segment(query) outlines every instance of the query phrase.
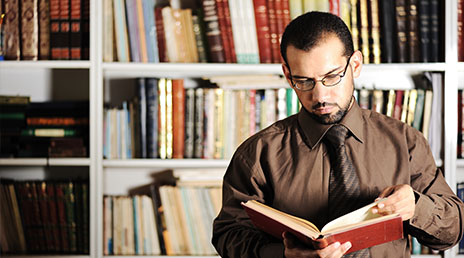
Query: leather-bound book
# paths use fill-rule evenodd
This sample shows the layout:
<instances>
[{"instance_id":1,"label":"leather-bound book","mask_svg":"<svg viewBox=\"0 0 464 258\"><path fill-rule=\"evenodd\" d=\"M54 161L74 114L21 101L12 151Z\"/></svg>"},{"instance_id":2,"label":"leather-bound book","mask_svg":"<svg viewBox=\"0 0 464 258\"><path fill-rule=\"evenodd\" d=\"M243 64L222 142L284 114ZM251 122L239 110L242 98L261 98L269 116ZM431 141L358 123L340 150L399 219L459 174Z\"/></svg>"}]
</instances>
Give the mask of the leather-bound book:
<instances>
[{"instance_id":1,"label":"leather-bound book","mask_svg":"<svg viewBox=\"0 0 464 258\"><path fill-rule=\"evenodd\" d=\"M408 39L409 55L409 62L419 62L421 58L420 57L420 49L419 32L418 23L419 25L418 6L418 0L407 0L407 29L408 33L407 37Z\"/></svg>"},{"instance_id":2,"label":"leather-bound book","mask_svg":"<svg viewBox=\"0 0 464 258\"><path fill-rule=\"evenodd\" d=\"M202 2L203 6L206 31L205 31L209 47L208 49L210 57L212 62L217 63L223 63L226 61L224 51L224 46L222 41L220 28L219 26L218 15L217 11L216 2L214 1L203 0Z\"/></svg>"},{"instance_id":3,"label":"leather-bound book","mask_svg":"<svg viewBox=\"0 0 464 258\"><path fill-rule=\"evenodd\" d=\"M71 20L70 21L71 26L70 41L70 59L76 60L80 60L82 57L82 36L83 38L82 32L83 32L81 27L82 21L82 6L83 0L71 0L70 5L71 10L70 15Z\"/></svg>"},{"instance_id":4,"label":"leather-bound book","mask_svg":"<svg viewBox=\"0 0 464 258\"><path fill-rule=\"evenodd\" d=\"M396 23L397 39L398 61L399 63L403 63L408 62L408 58L407 51L408 51L407 44L407 13L406 4L405 0L396 0Z\"/></svg>"},{"instance_id":5,"label":"leather-bound book","mask_svg":"<svg viewBox=\"0 0 464 258\"><path fill-rule=\"evenodd\" d=\"M38 60L38 38L39 34L38 13L38 0L21 0L21 55L23 60Z\"/></svg>"},{"instance_id":6,"label":"leather-bound book","mask_svg":"<svg viewBox=\"0 0 464 258\"><path fill-rule=\"evenodd\" d=\"M439 52L440 44L440 32L439 34L440 26L440 16L441 12L440 7L440 1L438 0L429 0L429 5L430 11L429 15L430 19L429 26L430 24L430 62L439 62L440 56Z\"/></svg>"},{"instance_id":7,"label":"leather-bound book","mask_svg":"<svg viewBox=\"0 0 464 258\"><path fill-rule=\"evenodd\" d=\"M61 42L60 41L60 46L61 58L59 59L66 60L70 59L70 34L71 30L70 25L70 0L60 0L59 3L60 9L59 14L60 12L60 36L59 38Z\"/></svg>"},{"instance_id":8,"label":"leather-bound book","mask_svg":"<svg viewBox=\"0 0 464 258\"><path fill-rule=\"evenodd\" d=\"M50 59L50 5L49 1L45 0L39 0L39 55L39 59L42 60L46 60Z\"/></svg>"},{"instance_id":9,"label":"leather-bound book","mask_svg":"<svg viewBox=\"0 0 464 258\"><path fill-rule=\"evenodd\" d=\"M233 62L231 46L230 47L231 40L228 38L232 36L232 34L229 34L228 24L227 24L225 11L226 12L224 0L216 0L217 13L221 38L224 47L224 51L225 59L226 63L231 63ZM228 3L227 6L228 8Z\"/></svg>"},{"instance_id":10,"label":"leather-bound book","mask_svg":"<svg viewBox=\"0 0 464 258\"><path fill-rule=\"evenodd\" d=\"M4 21L4 54L6 60L20 60L20 21L19 4L19 0L13 0L9 1L4 1L4 10L5 14Z\"/></svg>"},{"instance_id":11,"label":"leather-bound book","mask_svg":"<svg viewBox=\"0 0 464 258\"><path fill-rule=\"evenodd\" d=\"M430 4L428 0L426 1L418 1L417 5L419 18L419 22L418 26L419 28L419 32L420 52L421 62L430 62L430 13ZM458 43L460 38L458 35ZM459 24L459 18L458 21Z\"/></svg>"},{"instance_id":12,"label":"leather-bound book","mask_svg":"<svg viewBox=\"0 0 464 258\"><path fill-rule=\"evenodd\" d=\"M254 7L257 36L259 49L260 63L272 63L271 35L269 27L268 8L267 10L266 0L253 0Z\"/></svg>"}]
</instances>

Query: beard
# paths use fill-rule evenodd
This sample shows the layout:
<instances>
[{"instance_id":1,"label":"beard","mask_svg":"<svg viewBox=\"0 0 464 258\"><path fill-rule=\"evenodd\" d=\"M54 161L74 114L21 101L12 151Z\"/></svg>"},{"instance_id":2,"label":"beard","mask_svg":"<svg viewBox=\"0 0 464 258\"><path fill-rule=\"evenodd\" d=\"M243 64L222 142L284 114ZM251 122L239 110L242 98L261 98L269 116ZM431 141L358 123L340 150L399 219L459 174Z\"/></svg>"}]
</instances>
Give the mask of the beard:
<instances>
[{"instance_id":1,"label":"beard","mask_svg":"<svg viewBox=\"0 0 464 258\"><path fill-rule=\"evenodd\" d=\"M329 114L317 115L312 112L308 112L311 117L319 123L328 125L329 124L334 124L339 123L346 114L348 110L353 99L351 99L347 104L346 106L342 107L340 106L336 103L330 103L324 102L315 104L312 109L315 109L319 107L332 106L336 106L340 109L334 114Z\"/></svg>"}]
</instances>

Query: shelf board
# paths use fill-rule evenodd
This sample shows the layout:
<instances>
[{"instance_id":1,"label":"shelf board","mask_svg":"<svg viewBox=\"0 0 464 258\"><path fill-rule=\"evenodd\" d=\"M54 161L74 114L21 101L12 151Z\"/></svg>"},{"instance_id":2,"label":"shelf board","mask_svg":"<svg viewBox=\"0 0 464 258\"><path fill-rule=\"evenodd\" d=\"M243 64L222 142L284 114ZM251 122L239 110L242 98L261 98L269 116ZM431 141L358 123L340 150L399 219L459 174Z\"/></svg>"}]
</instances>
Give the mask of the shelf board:
<instances>
[{"instance_id":1,"label":"shelf board","mask_svg":"<svg viewBox=\"0 0 464 258\"><path fill-rule=\"evenodd\" d=\"M58 69L90 69L91 65L90 61L77 61L71 60L67 61L49 60L44 61L0 61L0 69L7 68L37 68Z\"/></svg>"},{"instance_id":2,"label":"shelf board","mask_svg":"<svg viewBox=\"0 0 464 258\"><path fill-rule=\"evenodd\" d=\"M394 63L388 64L382 63L384 64L364 64L363 67L362 73L367 73L375 71L401 71L410 73L412 72L435 71L446 71L446 63Z\"/></svg>"},{"instance_id":3,"label":"shelf board","mask_svg":"<svg viewBox=\"0 0 464 258\"><path fill-rule=\"evenodd\" d=\"M456 166L459 168L464 168L464 159L457 159L456 162Z\"/></svg>"},{"instance_id":4,"label":"shelf board","mask_svg":"<svg viewBox=\"0 0 464 258\"><path fill-rule=\"evenodd\" d=\"M191 258L218 258L220 257L216 255L206 256L197 256L193 255L183 256L176 256L158 255L151 255L148 257L152 258ZM103 258L116 258L114 257L121 258L137 258L146 257L148 256L142 255L130 256L120 255L114 256L103 256Z\"/></svg>"},{"instance_id":5,"label":"shelf board","mask_svg":"<svg viewBox=\"0 0 464 258\"><path fill-rule=\"evenodd\" d=\"M90 166L90 158L0 158L0 166Z\"/></svg>"},{"instance_id":6,"label":"shelf board","mask_svg":"<svg viewBox=\"0 0 464 258\"><path fill-rule=\"evenodd\" d=\"M60 254L42 255L29 254L27 255L17 255L11 254L13 255L7 254L2 254L1 253L2 257L17 258L55 258L59 257L74 258L89 258L92 256L88 255L79 255L69 254L71 255L64 254Z\"/></svg>"},{"instance_id":7,"label":"shelf board","mask_svg":"<svg viewBox=\"0 0 464 258\"><path fill-rule=\"evenodd\" d=\"M225 168L229 165L229 160L223 160L207 159L209 160L201 159L157 159L129 159L125 160L121 159L115 159L111 160L103 160L103 167L109 168L120 167L125 167L146 168L150 167L163 168Z\"/></svg>"}]
</instances>

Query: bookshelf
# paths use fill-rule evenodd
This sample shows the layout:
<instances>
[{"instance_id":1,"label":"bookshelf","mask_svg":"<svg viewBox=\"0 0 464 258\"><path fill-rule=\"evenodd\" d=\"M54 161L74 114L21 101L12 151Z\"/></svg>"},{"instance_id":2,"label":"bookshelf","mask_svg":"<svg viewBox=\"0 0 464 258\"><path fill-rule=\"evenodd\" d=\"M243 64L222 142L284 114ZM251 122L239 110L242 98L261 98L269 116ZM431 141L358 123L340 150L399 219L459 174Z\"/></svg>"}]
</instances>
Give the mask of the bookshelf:
<instances>
[{"instance_id":1,"label":"bookshelf","mask_svg":"<svg viewBox=\"0 0 464 258\"><path fill-rule=\"evenodd\" d=\"M44 177L49 174L46 170L53 170L52 174L60 173L59 177L78 173L88 178L89 182L90 234L90 255L66 255L66 257L103 257L108 258L113 256L103 256L103 211L102 204L104 195L110 193L123 193L129 186L125 179L135 177L134 185L148 181L148 175L154 171L169 168L178 170L181 176L197 176L194 171L210 169L213 177L221 177L228 164L228 160L207 160L191 159L175 160L143 159L111 160L103 159L103 116L105 96L105 80L145 77L170 77L177 78L204 77L220 75L267 74L282 74L281 64L237 64L195 63L133 63L103 62L103 1L90 0L90 61L0 61L0 94L31 94L41 101L54 97L48 95L51 86L56 88L56 81L68 77L78 81L80 86L74 87L84 92L90 104L90 137L88 158L44 158L0 159L0 178L5 177L31 178ZM445 31L446 56L444 62L436 63L372 64L364 65L362 75L356 83L360 85L372 85L372 81L377 80L380 73L403 83L399 85L410 85L409 76L417 72L432 71L444 73L443 110L443 157L435 162L442 166L448 183L455 190L456 182L464 181L464 160L456 159L457 125L456 94L458 89L464 89L464 85L458 80L464 73L464 63L457 62L457 1L447 1L445 13L446 20ZM446 258L463 258L464 255L457 255L457 247L443 253ZM390 89L393 82L375 85L379 89ZM440 255L412 255L416 258L443 257ZM69 172L63 169L76 168L79 172ZM8 257L32 257L29 255L12 255ZM56 257L51 255L33 255L33 257ZM128 258L133 258L141 256L120 256ZM34 90L29 87L34 81ZM16 79L22 75L27 78ZM180 258L190 256L171 256ZM65 88L72 90L73 85ZM18 177L18 172L23 172ZM59 74L58 78L53 74Z\"/></svg>"}]
</instances>

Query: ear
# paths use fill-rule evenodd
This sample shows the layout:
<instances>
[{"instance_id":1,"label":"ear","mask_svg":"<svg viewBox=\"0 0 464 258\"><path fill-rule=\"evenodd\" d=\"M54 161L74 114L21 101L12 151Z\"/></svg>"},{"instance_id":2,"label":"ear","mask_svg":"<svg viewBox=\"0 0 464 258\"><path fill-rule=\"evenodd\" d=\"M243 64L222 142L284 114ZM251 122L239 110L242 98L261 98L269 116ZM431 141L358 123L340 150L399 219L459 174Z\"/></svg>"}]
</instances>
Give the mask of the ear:
<instances>
[{"instance_id":1,"label":"ear","mask_svg":"<svg viewBox=\"0 0 464 258\"><path fill-rule=\"evenodd\" d=\"M358 50L356 50L353 54L351 58L352 67L353 71L353 77L355 78L359 77L362 69L363 61L363 57L362 53Z\"/></svg>"},{"instance_id":2,"label":"ear","mask_svg":"<svg viewBox=\"0 0 464 258\"><path fill-rule=\"evenodd\" d=\"M287 81L291 88L292 87L293 89L293 86L290 79L290 71L287 65L288 64L282 63L282 68L284 75L285 76Z\"/></svg>"}]
</instances>

